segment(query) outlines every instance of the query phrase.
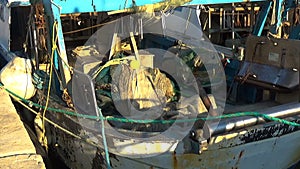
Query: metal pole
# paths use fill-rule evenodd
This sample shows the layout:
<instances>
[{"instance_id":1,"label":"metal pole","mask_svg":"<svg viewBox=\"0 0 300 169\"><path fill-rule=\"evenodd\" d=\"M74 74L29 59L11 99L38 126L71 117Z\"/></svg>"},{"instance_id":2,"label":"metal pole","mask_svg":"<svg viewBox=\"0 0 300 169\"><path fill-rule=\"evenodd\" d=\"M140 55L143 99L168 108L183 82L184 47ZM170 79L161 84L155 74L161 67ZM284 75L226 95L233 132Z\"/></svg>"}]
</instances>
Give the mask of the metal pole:
<instances>
[{"instance_id":1,"label":"metal pole","mask_svg":"<svg viewBox=\"0 0 300 169\"><path fill-rule=\"evenodd\" d=\"M232 3L232 27L231 25L232 29L232 48L234 54L235 48L235 10L234 3Z\"/></svg>"},{"instance_id":2,"label":"metal pole","mask_svg":"<svg viewBox=\"0 0 300 169\"><path fill-rule=\"evenodd\" d=\"M208 16L209 14L208 19L209 19L208 24L208 28L209 36L208 36L210 40L211 38L211 26L212 28L211 21L211 9L209 6L209 12Z\"/></svg>"},{"instance_id":3,"label":"metal pole","mask_svg":"<svg viewBox=\"0 0 300 169\"><path fill-rule=\"evenodd\" d=\"M249 24L250 28L250 32L254 31L253 30L254 20L254 7L255 9L254 3L251 3L250 19L250 26Z\"/></svg>"},{"instance_id":4,"label":"metal pole","mask_svg":"<svg viewBox=\"0 0 300 169\"><path fill-rule=\"evenodd\" d=\"M223 27L223 10L225 9L221 8L220 9L220 31L222 31Z\"/></svg>"},{"instance_id":5,"label":"metal pole","mask_svg":"<svg viewBox=\"0 0 300 169\"><path fill-rule=\"evenodd\" d=\"M227 119L222 119L219 123L217 122L209 122L207 121L208 124L204 126L201 130L206 134L204 134L206 137L224 133L248 127L253 126L260 123L264 123L265 121L263 118L259 117L250 117L242 116L244 117L239 117ZM260 113L268 115L272 117L280 118L284 118L294 116L300 114L300 103L289 103L291 104L287 104L273 107L263 111L259 112Z\"/></svg>"}]
</instances>

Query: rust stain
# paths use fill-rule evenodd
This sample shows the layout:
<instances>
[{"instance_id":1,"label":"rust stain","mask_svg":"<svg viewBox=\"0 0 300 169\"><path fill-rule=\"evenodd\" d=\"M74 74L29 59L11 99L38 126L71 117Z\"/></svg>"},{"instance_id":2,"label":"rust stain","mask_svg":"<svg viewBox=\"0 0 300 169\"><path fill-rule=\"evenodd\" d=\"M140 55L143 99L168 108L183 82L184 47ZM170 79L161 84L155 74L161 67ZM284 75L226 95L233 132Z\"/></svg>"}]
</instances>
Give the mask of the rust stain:
<instances>
[{"instance_id":1,"label":"rust stain","mask_svg":"<svg viewBox=\"0 0 300 169\"><path fill-rule=\"evenodd\" d=\"M245 150L242 150L239 155L239 158L240 160L243 155Z\"/></svg>"},{"instance_id":2,"label":"rust stain","mask_svg":"<svg viewBox=\"0 0 300 169\"><path fill-rule=\"evenodd\" d=\"M176 155L176 152L174 152L172 156L173 156L173 167L174 169L178 169L178 163Z\"/></svg>"},{"instance_id":3,"label":"rust stain","mask_svg":"<svg viewBox=\"0 0 300 169\"><path fill-rule=\"evenodd\" d=\"M237 161L234 167L232 168L237 169L241 159L245 151L246 150L243 150L239 153Z\"/></svg>"}]
</instances>

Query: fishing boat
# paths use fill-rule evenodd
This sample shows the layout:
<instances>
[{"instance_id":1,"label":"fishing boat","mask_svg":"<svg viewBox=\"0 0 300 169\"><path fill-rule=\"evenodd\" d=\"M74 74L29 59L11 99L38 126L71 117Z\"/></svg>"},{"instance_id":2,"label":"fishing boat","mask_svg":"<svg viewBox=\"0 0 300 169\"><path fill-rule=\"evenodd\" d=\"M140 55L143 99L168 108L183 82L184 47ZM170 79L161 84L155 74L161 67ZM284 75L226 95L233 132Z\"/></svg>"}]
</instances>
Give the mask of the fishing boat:
<instances>
[{"instance_id":1,"label":"fishing boat","mask_svg":"<svg viewBox=\"0 0 300 169\"><path fill-rule=\"evenodd\" d=\"M1 86L5 88L18 105L24 107L22 114L28 118L34 126L41 145L48 151L52 150L71 168L296 168L300 157L300 140L299 66L300 46L298 26L298 6L295 2L275 1L263 2L252 33L247 39L245 59L224 57L203 33L199 15L203 9L201 5L210 4L214 2L192 1L112 1L108 2L91 0L85 3L70 0L16 1L0 0L0 52L2 68L0 74ZM264 32L270 10L273 17L269 24L270 30ZM236 0L231 3L242 3Z\"/></svg>"}]
</instances>

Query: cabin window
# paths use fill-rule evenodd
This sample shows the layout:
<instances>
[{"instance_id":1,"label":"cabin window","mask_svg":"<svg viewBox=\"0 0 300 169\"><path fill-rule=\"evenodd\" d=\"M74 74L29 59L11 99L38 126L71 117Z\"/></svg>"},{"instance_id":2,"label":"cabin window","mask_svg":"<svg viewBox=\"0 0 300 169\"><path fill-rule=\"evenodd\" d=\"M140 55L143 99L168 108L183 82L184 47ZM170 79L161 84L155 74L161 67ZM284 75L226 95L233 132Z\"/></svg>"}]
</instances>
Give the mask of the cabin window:
<instances>
[{"instance_id":1,"label":"cabin window","mask_svg":"<svg viewBox=\"0 0 300 169\"><path fill-rule=\"evenodd\" d=\"M0 4L0 20L4 22L5 22L5 8L3 4Z\"/></svg>"}]
</instances>

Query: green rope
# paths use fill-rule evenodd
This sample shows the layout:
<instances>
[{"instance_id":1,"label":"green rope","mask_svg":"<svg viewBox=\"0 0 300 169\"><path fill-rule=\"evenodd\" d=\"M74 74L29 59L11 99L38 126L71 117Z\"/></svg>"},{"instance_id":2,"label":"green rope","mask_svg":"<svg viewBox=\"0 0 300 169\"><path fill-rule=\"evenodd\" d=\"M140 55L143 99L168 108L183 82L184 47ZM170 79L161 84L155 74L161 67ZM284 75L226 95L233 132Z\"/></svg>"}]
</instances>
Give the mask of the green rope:
<instances>
[{"instance_id":1,"label":"green rope","mask_svg":"<svg viewBox=\"0 0 300 169\"><path fill-rule=\"evenodd\" d=\"M104 118L102 117L104 117L100 108L98 108L99 113L101 118L101 124L102 128L101 126L102 132L101 131L102 135L103 143L104 148L106 161L107 165L107 169L111 169L109 154L107 143L105 132L104 122Z\"/></svg>"},{"instance_id":2,"label":"green rope","mask_svg":"<svg viewBox=\"0 0 300 169\"><path fill-rule=\"evenodd\" d=\"M96 120L100 120L115 121L125 123L138 123L143 124L156 123L167 124L174 123L178 123L195 122L199 120L204 120L208 121L211 120L215 120L229 118L247 116L251 116L260 117L267 120L273 121L292 126L296 127L300 127L300 124L295 122L291 122L286 120L274 117L264 114L256 112L240 112L232 114L228 114L203 118L184 119L164 120L139 120L123 118L111 117L113 116L101 117L95 116L82 114L72 111L68 111L60 109L52 108L48 107L47 110L50 111L64 114L81 118ZM32 105L39 108L45 109L45 106L38 104L23 98L6 88L4 88L5 90L22 101L23 102L27 104ZM0 87L4 87L3 84L0 83Z\"/></svg>"}]
</instances>

